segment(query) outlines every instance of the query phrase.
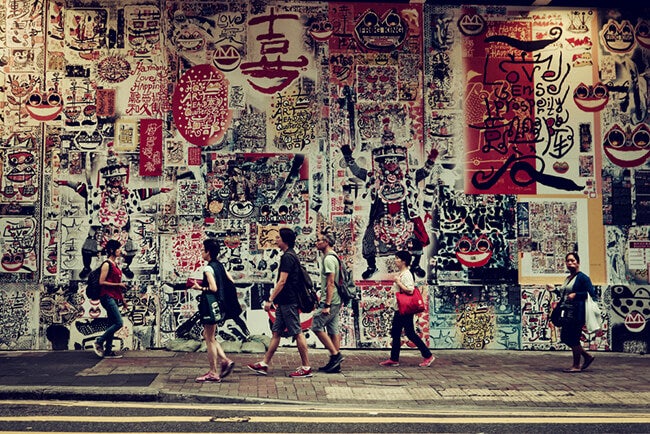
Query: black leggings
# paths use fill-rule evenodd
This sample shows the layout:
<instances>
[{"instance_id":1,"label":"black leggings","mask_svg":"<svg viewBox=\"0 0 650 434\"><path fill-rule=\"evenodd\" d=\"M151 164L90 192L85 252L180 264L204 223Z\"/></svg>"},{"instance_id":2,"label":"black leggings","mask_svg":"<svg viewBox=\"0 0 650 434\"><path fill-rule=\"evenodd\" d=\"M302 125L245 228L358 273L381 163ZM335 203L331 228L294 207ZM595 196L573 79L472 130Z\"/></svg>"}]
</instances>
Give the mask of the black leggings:
<instances>
[{"instance_id":1,"label":"black leggings","mask_svg":"<svg viewBox=\"0 0 650 434\"><path fill-rule=\"evenodd\" d=\"M399 361L399 356L400 354L402 329L404 331L409 340L413 342L421 352L423 358L427 358L431 357L432 353L415 331L414 326L414 315L401 315L396 310L392 321L391 332L392 344L391 351L391 355L390 359L396 362Z\"/></svg>"}]
</instances>

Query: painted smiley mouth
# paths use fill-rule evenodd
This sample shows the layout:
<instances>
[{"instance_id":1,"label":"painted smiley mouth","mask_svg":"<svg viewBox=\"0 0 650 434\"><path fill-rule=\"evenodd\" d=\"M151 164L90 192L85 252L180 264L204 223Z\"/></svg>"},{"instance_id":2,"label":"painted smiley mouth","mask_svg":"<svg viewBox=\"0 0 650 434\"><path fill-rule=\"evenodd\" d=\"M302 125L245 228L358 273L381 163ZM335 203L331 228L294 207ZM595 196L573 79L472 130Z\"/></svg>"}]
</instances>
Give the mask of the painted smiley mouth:
<instances>
[{"instance_id":1,"label":"painted smiley mouth","mask_svg":"<svg viewBox=\"0 0 650 434\"><path fill-rule=\"evenodd\" d=\"M470 267L479 267L484 266L488 262L492 255L491 250L486 252L478 252L456 253L458 260L464 265Z\"/></svg>"},{"instance_id":2,"label":"painted smiley mouth","mask_svg":"<svg viewBox=\"0 0 650 434\"><path fill-rule=\"evenodd\" d=\"M331 30L329 31L310 31L310 35L311 35L313 39L319 42L323 42L330 38L334 32Z\"/></svg>"},{"instance_id":3,"label":"painted smiley mouth","mask_svg":"<svg viewBox=\"0 0 650 434\"><path fill-rule=\"evenodd\" d=\"M10 173L5 177L11 181L17 183L24 183L28 181L34 177L36 175L32 172L28 171L15 171Z\"/></svg>"},{"instance_id":4,"label":"painted smiley mouth","mask_svg":"<svg viewBox=\"0 0 650 434\"><path fill-rule=\"evenodd\" d=\"M39 121L43 121L52 120L56 118L63 109L63 105L43 105L33 106L29 104L25 106L32 118Z\"/></svg>"},{"instance_id":5,"label":"painted smiley mouth","mask_svg":"<svg viewBox=\"0 0 650 434\"><path fill-rule=\"evenodd\" d=\"M643 314L637 311L633 311L626 315L625 320L625 326L630 330L636 332L642 332L646 325L646 319Z\"/></svg>"},{"instance_id":6,"label":"painted smiley mouth","mask_svg":"<svg viewBox=\"0 0 650 434\"><path fill-rule=\"evenodd\" d=\"M14 262L3 260L2 263L2 267L7 271L11 272L15 272L21 269L23 265L23 261L12 261Z\"/></svg>"},{"instance_id":7,"label":"painted smiley mouth","mask_svg":"<svg viewBox=\"0 0 650 434\"><path fill-rule=\"evenodd\" d=\"M574 98L574 101L577 107L584 111L591 112L595 112L600 111L605 108L605 107L609 101L609 98L596 98L580 99Z\"/></svg>"},{"instance_id":8,"label":"painted smiley mouth","mask_svg":"<svg viewBox=\"0 0 650 434\"><path fill-rule=\"evenodd\" d=\"M628 148L629 149L617 149L607 146L604 149L606 156L615 164L622 167L636 167L642 165L646 160L650 154L649 149L642 149L636 150Z\"/></svg>"}]
</instances>

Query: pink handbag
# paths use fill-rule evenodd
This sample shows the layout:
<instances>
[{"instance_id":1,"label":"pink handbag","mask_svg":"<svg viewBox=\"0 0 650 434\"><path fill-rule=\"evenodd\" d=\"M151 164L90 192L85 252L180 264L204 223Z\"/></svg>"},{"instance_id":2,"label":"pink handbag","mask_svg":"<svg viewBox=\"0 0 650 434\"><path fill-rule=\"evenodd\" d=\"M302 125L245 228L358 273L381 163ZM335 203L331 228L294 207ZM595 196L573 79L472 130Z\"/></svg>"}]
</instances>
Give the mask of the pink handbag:
<instances>
[{"instance_id":1,"label":"pink handbag","mask_svg":"<svg viewBox=\"0 0 650 434\"><path fill-rule=\"evenodd\" d=\"M418 288L415 288L412 294L408 294L403 292L397 292L396 295L397 299L398 311L400 315L407 315L416 314L425 311L425 306L423 298Z\"/></svg>"}]
</instances>

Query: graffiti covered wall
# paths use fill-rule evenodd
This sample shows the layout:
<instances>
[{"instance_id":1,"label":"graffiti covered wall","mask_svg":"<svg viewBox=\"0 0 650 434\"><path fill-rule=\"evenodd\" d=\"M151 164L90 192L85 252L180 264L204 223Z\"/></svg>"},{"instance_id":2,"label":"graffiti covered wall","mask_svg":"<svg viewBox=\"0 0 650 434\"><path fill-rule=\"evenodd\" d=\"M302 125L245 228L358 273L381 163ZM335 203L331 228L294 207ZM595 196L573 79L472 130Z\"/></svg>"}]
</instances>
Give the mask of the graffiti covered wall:
<instances>
[{"instance_id":1,"label":"graffiti covered wall","mask_svg":"<svg viewBox=\"0 0 650 434\"><path fill-rule=\"evenodd\" d=\"M640 8L615 10L508 6L440 6L427 3L143 0L134 1L46 0L42 2L0 2L0 66L0 283L4 310L0 349L88 349L107 324L101 305L85 298L86 276L100 263L102 246L111 238L123 243L121 268L130 286L125 326L118 334L120 349L160 348L175 337L199 337L195 293L184 285L200 269L202 242L207 236L221 240L221 260L236 280L244 315L219 327L222 340L244 341L248 334L268 334L273 317L260 308L277 275L279 252L274 242L280 227L289 226L298 232L296 251L313 275L319 272L316 236L321 227L332 226L339 238L335 248L352 270L361 299L342 309L342 344L350 349L388 347L394 252L407 249L414 257L412 268L430 308L417 318L416 328L431 348L550 350L563 347L547 316L558 298L545 287L563 282L565 253L578 249L583 259L582 268L596 283L605 320L603 330L582 337L591 349L631 352L648 351L650 244L649 10Z\"/></svg>"}]
</instances>

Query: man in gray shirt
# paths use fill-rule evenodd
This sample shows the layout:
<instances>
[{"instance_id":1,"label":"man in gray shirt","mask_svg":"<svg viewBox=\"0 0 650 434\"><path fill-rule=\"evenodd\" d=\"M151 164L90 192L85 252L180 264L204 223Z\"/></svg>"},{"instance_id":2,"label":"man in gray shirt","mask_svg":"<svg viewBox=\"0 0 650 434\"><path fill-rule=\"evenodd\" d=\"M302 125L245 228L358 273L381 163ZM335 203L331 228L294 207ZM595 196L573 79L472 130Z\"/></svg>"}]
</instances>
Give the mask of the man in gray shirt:
<instances>
[{"instance_id":1,"label":"man in gray shirt","mask_svg":"<svg viewBox=\"0 0 650 434\"><path fill-rule=\"evenodd\" d=\"M336 286L340 273L340 267L339 260L333 248L335 241L335 235L326 228L320 233L316 242L316 247L322 255L320 300L319 307L314 314L311 328L321 342L330 353L329 363L317 369L322 372L331 373L340 372L340 365L344 358L340 351L341 336L340 331L339 314L341 306L341 300Z\"/></svg>"}]
</instances>

